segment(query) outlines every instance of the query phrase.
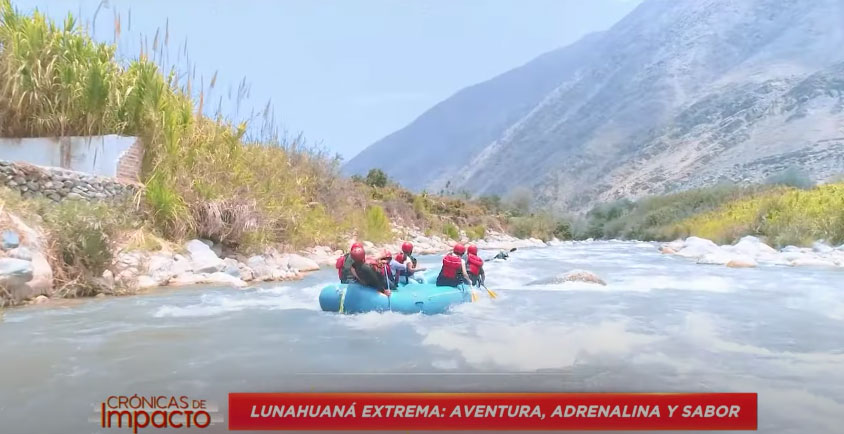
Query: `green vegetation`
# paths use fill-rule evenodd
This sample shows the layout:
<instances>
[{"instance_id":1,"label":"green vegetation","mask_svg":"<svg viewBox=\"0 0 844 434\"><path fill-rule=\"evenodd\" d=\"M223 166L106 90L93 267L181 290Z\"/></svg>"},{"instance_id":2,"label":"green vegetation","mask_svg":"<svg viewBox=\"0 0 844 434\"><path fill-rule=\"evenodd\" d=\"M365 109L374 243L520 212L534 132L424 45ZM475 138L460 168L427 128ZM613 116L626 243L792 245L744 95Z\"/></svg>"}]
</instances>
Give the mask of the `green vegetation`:
<instances>
[{"instance_id":1,"label":"green vegetation","mask_svg":"<svg viewBox=\"0 0 844 434\"><path fill-rule=\"evenodd\" d=\"M844 184L839 183L820 186L809 190L782 187L745 198L732 201L715 210L686 219L674 226L675 232L680 235L695 235L707 238L723 243L728 243L746 234L762 236L774 245L807 245L816 240L825 240L832 243L844 243Z\"/></svg>"},{"instance_id":2,"label":"green vegetation","mask_svg":"<svg viewBox=\"0 0 844 434\"><path fill-rule=\"evenodd\" d=\"M143 49L138 58L125 63L117 62L115 45L94 42L70 14L59 26L37 11L30 16L17 12L8 0L0 0L0 137L118 134L141 137L145 145L142 180L146 187L139 208L134 212L164 238L177 241L196 236L245 250L278 243L296 246L319 244L337 245L355 230L374 241L391 237L390 221L427 229L441 226L441 221L503 228L497 218L484 216L483 208L466 200L412 194L391 183L382 170L376 169L352 183L338 175L338 160L308 147L300 136L291 140L268 133L258 141L247 137L248 124L231 122L221 117L211 119L203 114L204 100L216 85L216 75L210 80L181 79L176 70L162 71L151 56L167 49L168 39L156 37L151 48ZM264 111L264 123L268 122L269 105Z\"/></svg>"},{"instance_id":3,"label":"green vegetation","mask_svg":"<svg viewBox=\"0 0 844 434\"><path fill-rule=\"evenodd\" d=\"M365 180L366 184L372 187L380 187L382 188L386 186L388 182L388 178L386 174L380 169L371 169L367 174Z\"/></svg>"},{"instance_id":4,"label":"green vegetation","mask_svg":"<svg viewBox=\"0 0 844 434\"><path fill-rule=\"evenodd\" d=\"M771 186L741 187L729 185L718 185L713 187L686 191L662 196L647 197L635 202L620 200L595 206L586 216L585 227L575 231L575 238L615 238L649 240L669 240L678 237L677 224L687 218L716 209L722 205L731 201L752 196L775 188Z\"/></svg>"},{"instance_id":5,"label":"green vegetation","mask_svg":"<svg viewBox=\"0 0 844 434\"><path fill-rule=\"evenodd\" d=\"M795 245L808 245L817 240L825 240L832 243L844 243L844 183L830 184L807 189L806 179L791 172L770 180L764 185L743 187L731 186L719 186L642 199L636 202L622 200L597 206L588 213L582 230L573 232L576 238L618 238L652 240L669 240L693 235L709 239L722 244L730 243L747 234L763 237L774 246Z\"/></svg>"},{"instance_id":6,"label":"green vegetation","mask_svg":"<svg viewBox=\"0 0 844 434\"><path fill-rule=\"evenodd\" d=\"M472 241L482 239L486 236L486 228L482 225L473 225L475 226L468 227L465 231L468 238Z\"/></svg>"},{"instance_id":7,"label":"green vegetation","mask_svg":"<svg viewBox=\"0 0 844 434\"><path fill-rule=\"evenodd\" d=\"M112 244L124 233L134 230L137 241L142 241L153 247L154 237L143 235L143 229L137 213L132 212L133 204L126 202L107 202L93 203L85 201L67 201L57 204L45 199L22 199L18 192L2 187L0 191L0 206L3 210L12 212L31 221L40 221L46 236L46 253L54 274L54 279L60 296L80 296L93 295L100 291L97 278L108 268L112 261Z\"/></svg>"},{"instance_id":8,"label":"green vegetation","mask_svg":"<svg viewBox=\"0 0 844 434\"><path fill-rule=\"evenodd\" d=\"M392 238L391 226L388 218L382 207L377 205L369 207L365 213L365 222L364 229L362 234L363 238L375 242L379 242L386 241Z\"/></svg>"},{"instance_id":9,"label":"green vegetation","mask_svg":"<svg viewBox=\"0 0 844 434\"><path fill-rule=\"evenodd\" d=\"M450 222L446 222L443 226L443 230L442 231L444 235L450 239L456 240L460 240L459 232L459 228L454 224Z\"/></svg>"}]
</instances>

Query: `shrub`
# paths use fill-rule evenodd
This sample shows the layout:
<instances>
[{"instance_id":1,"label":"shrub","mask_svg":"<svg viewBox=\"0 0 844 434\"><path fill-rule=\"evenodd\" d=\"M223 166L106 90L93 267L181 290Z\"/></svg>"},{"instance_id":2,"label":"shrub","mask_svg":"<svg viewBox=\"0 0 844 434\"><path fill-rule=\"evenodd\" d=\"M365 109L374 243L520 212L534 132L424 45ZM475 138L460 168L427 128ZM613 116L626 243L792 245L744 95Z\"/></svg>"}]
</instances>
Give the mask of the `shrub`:
<instances>
[{"instance_id":1,"label":"shrub","mask_svg":"<svg viewBox=\"0 0 844 434\"><path fill-rule=\"evenodd\" d=\"M479 240L484 238L486 234L486 230L485 226L481 225L477 225L467 228L466 231L467 237L471 240Z\"/></svg>"},{"instance_id":2,"label":"shrub","mask_svg":"<svg viewBox=\"0 0 844 434\"><path fill-rule=\"evenodd\" d=\"M459 228L454 224L450 222L446 222L443 226L443 231L442 229L443 234L447 236L450 239L455 240L459 240L460 238L459 232Z\"/></svg>"},{"instance_id":3,"label":"shrub","mask_svg":"<svg viewBox=\"0 0 844 434\"><path fill-rule=\"evenodd\" d=\"M790 244L805 245L820 239L835 243L844 242L844 227L841 214L844 207L844 184L829 184L808 190L803 190L792 188L781 188L773 189L749 198L734 200L712 211L688 218L676 225L677 232L683 235L695 235L726 243L748 234L766 237L773 244L779 246Z\"/></svg>"},{"instance_id":4,"label":"shrub","mask_svg":"<svg viewBox=\"0 0 844 434\"><path fill-rule=\"evenodd\" d=\"M43 216L45 229L49 232L55 254L53 261L55 277L65 295L76 296L92 295L98 291L94 282L110 265L112 260L112 241L120 231L131 227L138 222L129 204L93 203L82 201L66 201L46 209Z\"/></svg>"},{"instance_id":5,"label":"shrub","mask_svg":"<svg viewBox=\"0 0 844 434\"><path fill-rule=\"evenodd\" d=\"M369 171L365 179L366 184L372 187L377 187L382 188L387 186L388 182L388 176L380 169L374 168Z\"/></svg>"},{"instance_id":6,"label":"shrub","mask_svg":"<svg viewBox=\"0 0 844 434\"><path fill-rule=\"evenodd\" d=\"M384 241L392 237L390 221L381 206L374 205L367 208L362 232L365 239L375 242Z\"/></svg>"}]
</instances>

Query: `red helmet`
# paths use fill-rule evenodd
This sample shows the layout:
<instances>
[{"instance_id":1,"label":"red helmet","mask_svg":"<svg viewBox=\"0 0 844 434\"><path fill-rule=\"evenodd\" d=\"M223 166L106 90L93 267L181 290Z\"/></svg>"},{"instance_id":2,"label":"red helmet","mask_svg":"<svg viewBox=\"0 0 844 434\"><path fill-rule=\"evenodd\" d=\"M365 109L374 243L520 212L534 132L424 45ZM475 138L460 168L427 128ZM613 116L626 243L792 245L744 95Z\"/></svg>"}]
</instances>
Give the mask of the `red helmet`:
<instances>
[{"instance_id":1,"label":"red helmet","mask_svg":"<svg viewBox=\"0 0 844 434\"><path fill-rule=\"evenodd\" d=\"M364 248L362 247L364 247L362 243L358 242L356 242L352 244L350 248L350 251L356 247Z\"/></svg>"},{"instance_id":2,"label":"red helmet","mask_svg":"<svg viewBox=\"0 0 844 434\"><path fill-rule=\"evenodd\" d=\"M351 257L355 263L363 263L366 258L364 247L355 245L352 249L350 253Z\"/></svg>"},{"instance_id":3,"label":"red helmet","mask_svg":"<svg viewBox=\"0 0 844 434\"><path fill-rule=\"evenodd\" d=\"M405 261L405 257L404 253L399 253L395 256L395 260L400 263L403 264Z\"/></svg>"},{"instance_id":4,"label":"red helmet","mask_svg":"<svg viewBox=\"0 0 844 434\"><path fill-rule=\"evenodd\" d=\"M379 259L392 259L392 255L390 251L386 249L383 249L379 257Z\"/></svg>"},{"instance_id":5,"label":"red helmet","mask_svg":"<svg viewBox=\"0 0 844 434\"><path fill-rule=\"evenodd\" d=\"M402 252L409 255L412 253L413 249L413 244L410 242L404 242L401 247Z\"/></svg>"},{"instance_id":6,"label":"red helmet","mask_svg":"<svg viewBox=\"0 0 844 434\"><path fill-rule=\"evenodd\" d=\"M476 245L469 245L467 250L469 254L473 255L477 255L478 251L478 249Z\"/></svg>"},{"instance_id":7,"label":"red helmet","mask_svg":"<svg viewBox=\"0 0 844 434\"><path fill-rule=\"evenodd\" d=\"M464 245L460 243L458 243L454 245L453 250L454 253L459 255L463 255L464 254L466 250Z\"/></svg>"}]
</instances>

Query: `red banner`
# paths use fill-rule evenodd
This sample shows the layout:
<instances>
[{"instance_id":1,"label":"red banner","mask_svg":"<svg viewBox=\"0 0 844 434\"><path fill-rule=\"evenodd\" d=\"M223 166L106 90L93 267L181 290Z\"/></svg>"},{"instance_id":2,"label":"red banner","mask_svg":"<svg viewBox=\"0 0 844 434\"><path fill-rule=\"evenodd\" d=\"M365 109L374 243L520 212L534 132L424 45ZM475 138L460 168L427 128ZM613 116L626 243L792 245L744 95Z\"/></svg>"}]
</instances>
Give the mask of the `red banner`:
<instances>
[{"instance_id":1,"label":"red banner","mask_svg":"<svg viewBox=\"0 0 844 434\"><path fill-rule=\"evenodd\" d=\"M229 430L757 430L757 395L753 393L660 394L608 393L497 393L487 394L465 393L277 393L230 393L229 398Z\"/></svg>"}]
</instances>

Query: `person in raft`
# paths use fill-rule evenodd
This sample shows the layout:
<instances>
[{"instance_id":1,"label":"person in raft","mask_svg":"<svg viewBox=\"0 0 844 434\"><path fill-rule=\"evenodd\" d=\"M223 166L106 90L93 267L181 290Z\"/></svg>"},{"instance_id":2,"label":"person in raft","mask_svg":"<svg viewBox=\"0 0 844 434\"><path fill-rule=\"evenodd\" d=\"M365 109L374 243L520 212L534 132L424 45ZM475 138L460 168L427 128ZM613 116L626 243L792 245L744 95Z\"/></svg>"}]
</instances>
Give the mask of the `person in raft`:
<instances>
[{"instance_id":1,"label":"person in raft","mask_svg":"<svg viewBox=\"0 0 844 434\"><path fill-rule=\"evenodd\" d=\"M468 274L466 269L466 265L462 258L465 253L465 247L459 243L453 247L453 251L444 256L440 273L437 278L436 286L449 286L456 287L464 282L471 283L468 279Z\"/></svg>"},{"instance_id":2,"label":"person in raft","mask_svg":"<svg viewBox=\"0 0 844 434\"><path fill-rule=\"evenodd\" d=\"M483 267L484 263L483 259L478 256L478 248L474 245L469 245L466 252L468 253L466 262L468 274L473 286L479 286L484 285L485 277L485 273Z\"/></svg>"},{"instance_id":3,"label":"person in raft","mask_svg":"<svg viewBox=\"0 0 844 434\"><path fill-rule=\"evenodd\" d=\"M351 272L357 281L362 285L374 288L385 295L389 296L391 292L381 274L377 269L377 260L367 261L365 251L362 246L356 246L349 252L353 263L351 268Z\"/></svg>"},{"instance_id":4,"label":"person in raft","mask_svg":"<svg viewBox=\"0 0 844 434\"><path fill-rule=\"evenodd\" d=\"M405 276L405 283L408 283L409 279L413 278L413 274L418 271L423 271L426 269L417 266L417 259L412 255L413 251L413 244L409 242L404 242L401 247L402 252L398 254L394 260L390 264L397 283L400 283L400 277ZM414 279L416 280L421 283L421 279Z\"/></svg>"},{"instance_id":5,"label":"person in raft","mask_svg":"<svg viewBox=\"0 0 844 434\"><path fill-rule=\"evenodd\" d=\"M395 275L391 266L391 262L393 262L393 257L390 251L384 248L379 255L376 267L381 274L387 285L388 289L394 290L397 286L397 282Z\"/></svg>"},{"instance_id":6,"label":"person in raft","mask_svg":"<svg viewBox=\"0 0 844 434\"><path fill-rule=\"evenodd\" d=\"M351 258L351 251L357 247L363 248L362 244L358 242L351 244L349 253L347 253L336 260L335 266L338 271L338 276L341 284L347 284L356 282L356 278L352 273L353 260Z\"/></svg>"}]
</instances>

